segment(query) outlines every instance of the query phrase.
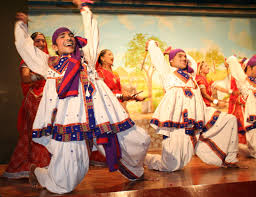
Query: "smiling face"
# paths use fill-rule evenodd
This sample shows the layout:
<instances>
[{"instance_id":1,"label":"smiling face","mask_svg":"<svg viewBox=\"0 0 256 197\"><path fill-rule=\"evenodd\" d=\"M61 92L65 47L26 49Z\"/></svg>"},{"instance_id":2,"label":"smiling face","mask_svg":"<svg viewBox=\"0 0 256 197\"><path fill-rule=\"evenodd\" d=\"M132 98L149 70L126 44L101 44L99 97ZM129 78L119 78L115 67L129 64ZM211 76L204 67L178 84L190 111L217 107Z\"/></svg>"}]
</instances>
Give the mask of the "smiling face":
<instances>
[{"instance_id":1,"label":"smiling face","mask_svg":"<svg viewBox=\"0 0 256 197\"><path fill-rule=\"evenodd\" d=\"M38 47L40 50L45 51L47 46L45 38L42 34L38 34L34 39L34 46Z\"/></svg>"},{"instance_id":2,"label":"smiling face","mask_svg":"<svg viewBox=\"0 0 256 197\"><path fill-rule=\"evenodd\" d=\"M104 55L100 57L101 59L102 64L110 66L114 65L113 64L114 58L113 53L109 50L107 50Z\"/></svg>"},{"instance_id":3,"label":"smiling face","mask_svg":"<svg viewBox=\"0 0 256 197\"><path fill-rule=\"evenodd\" d=\"M200 70L200 74L205 74L205 75L209 73L209 69L210 69L207 63L203 62L205 63L202 63Z\"/></svg>"},{"instance_id":4,"label":"smiling face","mask_svg":"<svg viewBox=\"0 0 256 197\"><path fill-rule=\"evenodd\" d=\"M66 31L59 34L56 40L56 44L54 44L52 45L54 50L61 56L61 55L65 55L72 54L74 52L76 44L75 40L74 35L73 33L69 31Z\"/></svg>"},{"instance_id":5,"label":"smiling face","mask_svg":"<svg viewBox=\"0 0 256 197\"><path fill-rule=\"evenodd\" d=\"M178 68L185 69L187 66L187 58L185 53L183 52L178 52L170 62L171 66Z\"/></svg>"}]
</instances>

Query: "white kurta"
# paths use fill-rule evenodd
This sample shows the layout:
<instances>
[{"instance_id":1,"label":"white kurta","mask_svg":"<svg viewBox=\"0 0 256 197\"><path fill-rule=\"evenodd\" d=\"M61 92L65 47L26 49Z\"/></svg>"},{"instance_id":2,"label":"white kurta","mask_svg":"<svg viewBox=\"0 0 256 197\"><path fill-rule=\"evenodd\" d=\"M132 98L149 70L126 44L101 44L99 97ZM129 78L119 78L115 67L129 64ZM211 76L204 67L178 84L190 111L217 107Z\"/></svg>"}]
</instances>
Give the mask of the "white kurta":
<instances>
[{"instance_id":1,"label":"white kurta","mask_svg":"<svg viewBox=\"0 0 256 197\"><path fill-rule=\"evenodd\" d=\"M179 69L170 66L165 62L164 57L161 51L156 45L154 41L150 41L148 48L152 63L159 72L163 80L163 85L166 92L154 113L151 122L151 126L155 128L157 133L169 136L169 138L163 140L162 147L163 147L162 156L158 155L146 155L145 163L149 168L162 171L174 171L183 168L190 160L193 154L197 155L206 163L220 166L226 163L233 163L238 161L236 157L238 148L237 126L236 119L233 115L220 112L213 108L207 107L206 106L202 98L201 93L193 77L189 74Z\"/></svg>"},{"instance_id":2,"label":"white kurta","mask_svg":"<svg viewBox=\"0 0 256 197\"><path fill-rule=\"evenodd\" d=\"M240 91L245 99L246 99L245 107L244 120L244 124L246 132L246 139L249 151L251 156L255 158L256 158L256 83L250 81L248 77L244 72L241 67L240 64L235 56L232 56L227 59L231 73L231 74L236 80L237 86Z\"/></svg>"},{"instance_id":3,"label":"white kurta","mask_svg":"<svg viewBox=\"0 0 256 197\"><path fill-rule=\"evenodd\" d=\"M91 100L86 103L86 98L90 94L87 88L85 88L82 77L80 77L78 92L78 96L70 97L63 99L59 99L56 90L57 83L61 80L65 73L65 69L60 72L48 66L48 59L49 57L33 46L33 43L27 32L27 26L22 22L17 22L15 28L16 47L19 53L31 70L44 76L47 80L45 85L43 94L33 126L33 140L47 147L52 156L52 158L48 169L36 168L35 173L40 184L45 187L50 191L56 193L66 193L72 191L82 180L88 171L89 161L88 152L85 141L86 138L94 138L100 133L117 133L122 154L121 164L122 170L119 168L120 172L125 172L126 177L131 179L142 176L144 172L143 161L150 143L150 137L143 129L136 127L115 96L103 81L97 79L97 73L94 68L97 58L97 54L99 38L98 32L97 21L93 19L92 14L89 8L85 8L81 11L85 32L85 36L89 43L82 49L84 56L81 61L83 68L87 70L87 77L94 88ZM95 120L95 128L93 132L90 128L90 120L94 114ZM101 144L97 148L105 154ZM92 107L95 113L88 112Z\"/></svg>"}]
</instances>

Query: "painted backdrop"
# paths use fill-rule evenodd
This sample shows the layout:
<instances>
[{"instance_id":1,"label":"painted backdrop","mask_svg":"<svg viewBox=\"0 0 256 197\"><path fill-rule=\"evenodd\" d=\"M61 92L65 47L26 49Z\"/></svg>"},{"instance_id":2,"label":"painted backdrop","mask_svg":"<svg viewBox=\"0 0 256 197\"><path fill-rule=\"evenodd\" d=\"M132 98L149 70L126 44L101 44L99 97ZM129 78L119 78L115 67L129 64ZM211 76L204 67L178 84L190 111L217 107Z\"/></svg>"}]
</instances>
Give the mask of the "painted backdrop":
<instances>
[{"instance_id":1,"label":"painted backdrop","mask_svg":"<svg viewBox=\"0 0 256 197\"><path fill-rule=\"evenodd\" d=\"M223 66L224 58L234 54L241 57L249 57L256 53L256 38L253 36L256 32L256 19L251 18L213 17L191 16L163 16L141 15L130 14L124 15L96 14L100 30L100 49L109 48L113 53L115 58L114 63L114 70L119 73L123 87L131 91L143 91L142 95L148 97L144 103L129 102L127 107L130 113L145 113L154 111L161 98L164 93L160 83L159 77L150 62L150 58L146 58L145 64L141 66L145 55L145 43L148 39L152 38L158 41L159 45L162 50L168 46L175 48L181 48L185 50L197 60L195 61L206 60L212 68L212 70L208 77L215 80L222 80L224 85L228 86L227 81L227 72ZM31 13L29 27L30 32L40 31L46 35L49 48L51 49L51 36L56 28L63 26L70 28L76 35L83 36L83 30L80 24L82 23L80 14L43 14L37 15ZM51 54L54 55L54 51L50 50Z\"/></svg>"}]
</instances>

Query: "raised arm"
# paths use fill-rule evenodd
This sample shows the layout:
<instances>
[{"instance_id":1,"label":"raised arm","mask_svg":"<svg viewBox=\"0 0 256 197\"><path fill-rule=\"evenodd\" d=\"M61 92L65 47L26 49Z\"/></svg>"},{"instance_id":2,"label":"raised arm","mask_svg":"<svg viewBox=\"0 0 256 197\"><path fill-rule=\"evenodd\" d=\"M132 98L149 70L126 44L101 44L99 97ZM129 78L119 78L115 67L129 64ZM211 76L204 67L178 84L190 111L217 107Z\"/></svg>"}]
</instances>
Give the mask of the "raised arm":
<instances>
[{"instance_id":1,"label":"raised arm","mask_svg":"<svg viewBox=\"0 0 256 197\"><path fill-rule=\"evenodd\" d=\"M98 25L96 19L94 19L92 13L86 4L90 3L94 3L92 1L84 0L74 0L73 3L75 4L80 8L83 22L84 30L84 35L87 40L88 41L86 46L83 48L84 56L89 65L94 67L95 63L96 65L97 58L97 54L99 42L99 36Z\"/></svg>"},{"instance_id":2,"label":"raised arm","mask_svg":"<svg viewBox=\"0 0 256 197\"><path fill-rule=\"evenodd\" d=\"M147 48L151 59L151 61L154 66L158 71L161 74L166 74L170 73L171 69L170 70L170 65L168 65L164 58L164 56L162 52L158 46L157 46L155 41L153 40L149 40L147 44L148 44Z\"/></svg>"},{"instance_id":3,"label":"raised arm","mask_svg":"<svg viewBox=\"0 0 256 197\"><path fill-rule=\"evenodd\" d=\"M248 78L246 74L244 72L240 64L235 56L232 56L228 58L226 62L229 66L229 67L231 74L235 79L238 87L240 91L243 95L245 97L247 97L249 93L250 90L256 90L256 88L248 82L247 78Z\"/></svg>"},{"instance_id":4,"label":"raised arm","mask_svg":"<svg viewBox=\"0 0 256 197\"><path fill-rule=\"evenodd\" d=\"M23 13L17 13L17 21L15 25L14 36L15 34L15 42L16 48L18 52L21 57L32 71L41 75L46 78L48 67L48 60L49 56L38 48L34 46L34 42L28 33L28 27L26 23L26 18L27 16Z\"/></svg>"}]
</instances>

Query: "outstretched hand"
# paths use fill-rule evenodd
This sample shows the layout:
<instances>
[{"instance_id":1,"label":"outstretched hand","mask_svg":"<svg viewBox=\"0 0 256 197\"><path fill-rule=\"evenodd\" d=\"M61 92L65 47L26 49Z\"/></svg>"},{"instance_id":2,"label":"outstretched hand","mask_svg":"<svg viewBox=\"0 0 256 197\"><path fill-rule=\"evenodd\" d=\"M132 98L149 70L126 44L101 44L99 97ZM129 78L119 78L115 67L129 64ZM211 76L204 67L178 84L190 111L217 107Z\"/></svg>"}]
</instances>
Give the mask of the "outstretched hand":
<instances>
[{"instance_id":1,"label":"outstretched hand","mask_svg":"<svg viewBox=\"0 0 256 197\"><path fill-rule=\"evenodd\" d=\"M226 68L229 68L229 64L227 63L227 59L225 57L224 64Z\"/></svg>"},{"instance_id":2,"label":"outstretched hand","mask_svg":"<svg viewBox=\"0 0 256 197\"><path fill-rule=\"evenodd\" d=\"M16 14L16 18L15 16L16 21L22 21L26 24L28 24L28 15L22 12L17 12Z\"/></svg>"},{"instance_id":3,"label":"outstretched hand","mask_svg":"<svg viewBox=\"0 0 256 197\"><path fill-rule=\"evenodd\" d=\"M170 51L171 53L172 47L170 45L168 48L167 47L163 53L165 55L169 55Z\"/></svg>"}]
</instances>

